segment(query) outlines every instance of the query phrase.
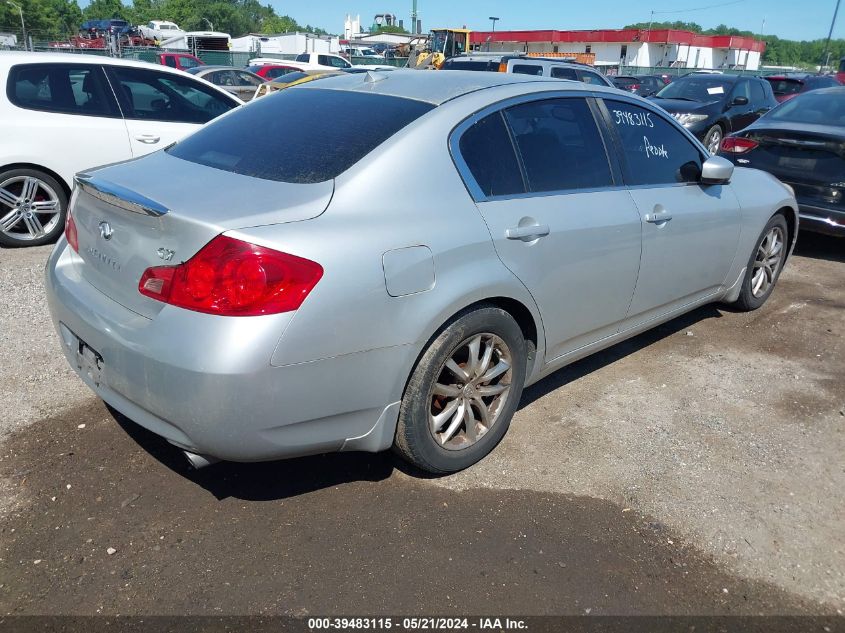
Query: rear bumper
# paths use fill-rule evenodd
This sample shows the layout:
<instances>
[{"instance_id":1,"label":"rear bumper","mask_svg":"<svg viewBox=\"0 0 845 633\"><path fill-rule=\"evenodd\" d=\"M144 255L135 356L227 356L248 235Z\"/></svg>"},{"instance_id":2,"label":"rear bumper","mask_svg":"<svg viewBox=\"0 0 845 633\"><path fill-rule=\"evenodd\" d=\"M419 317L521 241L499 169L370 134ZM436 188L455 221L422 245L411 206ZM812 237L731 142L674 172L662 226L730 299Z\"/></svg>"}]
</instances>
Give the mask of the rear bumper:
<instances>
[{"instance_id":1,"label":"rear bumper","mask_svg":"<svg viewBox=\"0 0 845 633\"><path fill-rule=\"evenodd\" d=\"M62 237L51 256L46 269L46 287L49 308L67 360L80 377L98 396L135 422L184 449L225 460L260 461L342 450L382 451L391 445L398 411L396 381L384 377L395 377L406 371L414 356L411 346L392 347L280 367L271 366L270 358L292 315L234 318L205 315L167 306L154 320L138 315L102 294L77 274L73 252ZM78 363L79 340L101 355L103 368L95 378Z\"/></svg>"},{"instance_id":2,"label":"rear bumper","mask_svg":"<svg viewBox=\"0 0 845 633\"><path fill-rule=\"evenodd\" d=\"M799 198L799 214L801 222L801 229L836 236L845 236L845 209L834 209L827 207L803 203Z\"/></svg>"}]
</instances>

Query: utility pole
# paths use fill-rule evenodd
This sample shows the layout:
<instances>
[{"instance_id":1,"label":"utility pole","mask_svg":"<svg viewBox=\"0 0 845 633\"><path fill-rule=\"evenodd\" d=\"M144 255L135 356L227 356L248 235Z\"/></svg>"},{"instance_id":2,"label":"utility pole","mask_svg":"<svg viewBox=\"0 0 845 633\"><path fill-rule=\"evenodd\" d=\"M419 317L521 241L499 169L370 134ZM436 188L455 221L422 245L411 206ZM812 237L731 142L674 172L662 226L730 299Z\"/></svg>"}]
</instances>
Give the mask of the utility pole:
<instances>
[{"instance_id":1,"label":"utility pole","mask_svg":"<svg viewBox=\"0 0 845 633\"><path fill-rule=\"evenodd\" d=\"M825 46L822 62L825 66L829 63L830 50L829 49L833 31L837 17L838 12L840 5L841 0L837 0L835 9L831 23L829 32Z\"/></svg>"},{"instance_id":2,"label":"utility pole","mask_svg":"<svg viewBox=\"0 0 845 633\"><path fill-rule=\"evenodd\" d=\"M22 7L11 0L6 0L9 5L17 9L19 13L22 27L22 34L24 49L27 50L29 49L27 36L25 26L24 18L23 14Z\"/></svg>"},{"instance_id":3,"label":"utility pole","mask_svg":"<svg viewBox=\"0 0 845 633\"><path fill-rule=\"evenodd\" d=\"M417 0L412 0L411 19L412 25L411 32L413 34L418 34L419 30L417 24L418 15L417 8Z\"/></svg>"}]
</instances>

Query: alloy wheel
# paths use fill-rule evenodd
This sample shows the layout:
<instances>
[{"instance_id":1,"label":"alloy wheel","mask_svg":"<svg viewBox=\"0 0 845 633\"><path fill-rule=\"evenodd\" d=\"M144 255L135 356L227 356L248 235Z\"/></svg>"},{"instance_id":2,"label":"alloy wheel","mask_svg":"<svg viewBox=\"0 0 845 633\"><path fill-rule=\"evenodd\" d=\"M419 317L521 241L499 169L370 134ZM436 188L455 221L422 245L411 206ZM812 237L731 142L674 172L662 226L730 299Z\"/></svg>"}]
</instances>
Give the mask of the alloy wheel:
<instances>
[{"instance_id":1,"label":"alloy wheel","mask_svg":"<svg viewBox=\"0 0 845 633\"><path fill-rule=\"evenodd\" d=\"M707 148L711 155L717 154L721 146L722 136L722 131L718 127L712 130L707 140Z\"/></svg>"},{"instance_id":2,"label":"alloy wheel","mask_svg":"<svg viewBox=\"0 0 845 633\"><path fill-rule=\"evenodd\" d=\"M755 258L751 283L751 291L753 296L758 297L765 295L774 284L783 259L784 252L784 234L781 226L774 226L766 235L758 248Z\"/></svg>"},{"instance_id":3,"label":"alloy wheel","mask_svg":"<svg viewBox=\"0 0 845 633\"><path fill-rule=\"evenodd\" d=\"M54 189L38 178L31 176L15 176L0 183L0 233L16 240L29 241L42 238L54 229L60 218L61 207L58 195Z\"/></svg>"},{"instance_id":4,"label":"alloy wheel","mask_svg":"<svg viewBox=\"0 0 845 633\"><path fill-rule=\"evenodd\" d=\"M470 337L457 346L443 365L429 395L429 419L431 432L438 444L447 450L462 450L474 444L489 431L499 418L511 391L512 369L512 359L510 350L504 340L492 333L482 333Z\"/></svg>"}]
</instances>

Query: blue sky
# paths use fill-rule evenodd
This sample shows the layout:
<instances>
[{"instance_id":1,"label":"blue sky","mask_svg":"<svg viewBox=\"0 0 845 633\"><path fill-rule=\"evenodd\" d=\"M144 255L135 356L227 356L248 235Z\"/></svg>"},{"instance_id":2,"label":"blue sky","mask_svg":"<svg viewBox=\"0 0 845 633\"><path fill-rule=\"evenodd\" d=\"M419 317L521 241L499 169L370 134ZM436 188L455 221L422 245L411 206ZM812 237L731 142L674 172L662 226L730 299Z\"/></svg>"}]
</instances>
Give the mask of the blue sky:
<instances>
[{"instance_id":1,"label":"blue sky","mask_svg":"<svg viewBox=\"0 0 845 633\"><path fill-rule=\"evenodd\" d=\"M522 29L572 29L619 28L631 23L649 20L651 10L655 10L655 20L680 20L697 22L707 29L723 23L736 28L759 32L765 17L765 33L791 39L817 39L826 37L835 6L835 0L740 0L733 5L701 10L691 10L726 3L731 0L575 0L567 2L560 0L417 0L424 31L437 26L465 26L477 30L490 30L489 16L498 16L497 30ZM362 24L371 24L375 13L395 13L408 24L411 0L267 0L279 13L291 15L300 23L321 27L331 32L342 32L345 14L361 15ZM845 6L842 6L833 37L845 38Z\"/></svg>"}]
</instances>

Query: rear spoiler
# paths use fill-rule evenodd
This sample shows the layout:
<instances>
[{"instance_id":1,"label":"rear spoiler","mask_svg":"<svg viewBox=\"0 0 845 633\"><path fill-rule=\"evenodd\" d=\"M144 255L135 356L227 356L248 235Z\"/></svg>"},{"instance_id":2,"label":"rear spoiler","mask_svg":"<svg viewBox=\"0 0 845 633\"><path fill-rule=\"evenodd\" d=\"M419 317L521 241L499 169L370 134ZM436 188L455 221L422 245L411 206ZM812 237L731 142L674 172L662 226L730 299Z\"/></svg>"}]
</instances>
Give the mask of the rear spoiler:
<instances>
[{"instance_id":1,"label":"rear spoiler","mask_svg":"<svg viewBox=\"0 0 845 633\"><path fill-rule=\"evenodd\" d=\"M132 212L158 217L168 214L169 209L155 201L129 189L86 173L78 173L74 179L75 185L81 190L94 197L119 208Z\"/></svg>"}]
</instances>

